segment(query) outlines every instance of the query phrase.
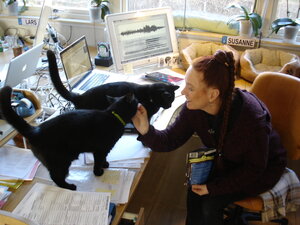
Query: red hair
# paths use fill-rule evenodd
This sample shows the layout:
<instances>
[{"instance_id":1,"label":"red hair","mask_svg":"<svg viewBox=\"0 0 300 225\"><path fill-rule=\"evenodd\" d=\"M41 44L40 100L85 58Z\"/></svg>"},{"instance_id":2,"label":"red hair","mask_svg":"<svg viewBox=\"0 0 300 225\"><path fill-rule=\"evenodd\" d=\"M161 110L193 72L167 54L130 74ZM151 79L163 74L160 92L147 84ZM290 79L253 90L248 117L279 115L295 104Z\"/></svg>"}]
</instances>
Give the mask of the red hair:
<instances>
[{"instance_id":1,"label":"red hair","mask_svg":"<svg viewBox=\"0 0 300 225\"><path fill-rule=\"evenodd\" d=\"M217 150L220 156L222 155L222 149L225 136L227 132L229 114L234 90L234 83L235 73L234 58L232 52L227 52L222 50L218 50L214 55L210 56L203 57L195 59L192 64L193 69L199 72L202 72L204 77L204 82L210 87L214 87L218 89L220 93L220 97L222 104L220 109L223 113L223 119L221 127Z\"/></svg>"}]
</instances>

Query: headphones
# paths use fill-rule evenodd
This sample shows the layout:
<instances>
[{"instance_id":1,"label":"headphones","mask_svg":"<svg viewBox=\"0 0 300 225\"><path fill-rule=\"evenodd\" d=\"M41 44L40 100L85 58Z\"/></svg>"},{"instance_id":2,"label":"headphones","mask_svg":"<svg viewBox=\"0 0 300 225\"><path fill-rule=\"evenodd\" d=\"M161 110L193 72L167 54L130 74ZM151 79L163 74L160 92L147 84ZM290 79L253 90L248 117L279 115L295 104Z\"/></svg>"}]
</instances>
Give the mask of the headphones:
<instances>
[{"instance_id":1,"label":"headphones","mask_svg":"<svg viewBox=\"0 0 300 225\"><path fill-rule=\"evenodd\" d=\"M104 42L99 42L97 45L98 55L101 57L106 58L111 56L110 49L110 47L108 43Z\"/></svg>"},{"instance_id":2,"label":"headphones","mask_svg":"<svg viewBox=\"0 0 300 225\"><path fill-rule=\"evenodd\" d=\"M21 92L14 91L12 95L13 96L12 99L11 105L12 107L18 115L24 118L32 115L35 113L35 108L33 104L29 99L24 97L23 93Z\"/></svg>"}]
</instances>

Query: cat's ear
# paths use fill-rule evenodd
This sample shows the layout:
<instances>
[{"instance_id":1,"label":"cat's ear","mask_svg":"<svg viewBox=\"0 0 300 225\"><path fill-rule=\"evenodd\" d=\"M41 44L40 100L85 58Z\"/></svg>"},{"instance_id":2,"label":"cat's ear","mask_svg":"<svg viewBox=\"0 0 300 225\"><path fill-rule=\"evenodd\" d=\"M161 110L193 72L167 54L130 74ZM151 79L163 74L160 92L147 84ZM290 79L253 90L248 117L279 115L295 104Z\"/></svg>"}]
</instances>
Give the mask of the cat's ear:
<instances>
[{"instance_id":1,"label":"cat's ear","mask_svg":"<svg viewBox=\"0 0 300 225\"><path fill-rule=\"evenodd\" d=\"M106 96L107 101L110 105L117 101L120 97L115 97L107 95Z\"/></svg>"},{"instance_id":2,"label":"cat's ear","mask_svg":"<svg viewBox=\"0 0 300 225\"><path fill-rule=\"evenodd\" d=\"M173 85L171 86L173 91L177 90L179 87L178 85Z\"/></svg>"}]
</instances>

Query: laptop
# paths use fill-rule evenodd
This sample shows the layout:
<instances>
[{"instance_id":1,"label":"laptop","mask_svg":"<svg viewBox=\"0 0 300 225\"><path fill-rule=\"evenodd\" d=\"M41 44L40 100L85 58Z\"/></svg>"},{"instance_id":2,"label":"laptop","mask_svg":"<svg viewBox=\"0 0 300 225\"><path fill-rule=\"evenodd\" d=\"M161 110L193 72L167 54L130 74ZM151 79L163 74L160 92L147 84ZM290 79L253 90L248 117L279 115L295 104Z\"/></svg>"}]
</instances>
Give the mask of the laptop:
<instances>
[{"instance_id":1,"label":"laptop","mask_svg":"<svg viewBox=\"0 0 300 225\"><path fill-rule=\"evenodd\" d=\"M87 43L85 36L83 36L77 40L67 47L60 52L60 57L63 68L67 79L72 81L72 77L75 82L70 83L72 91L79 94L83 93L89 89L97 86L107 82L111 82L112 80L117 81L124 81L124 76L118 74L114 74L107 71L96 69L93 66L90 55ZM81 79L75 79L79 77Z\"/></svg>"},{"instance_id":2,"label":"laptop","mask_svg":"<svg viewBox=\"0 0 300 225\"><path fill-rule=\"evenodd\" d=\"M12 59L9 64L6 76L4 81L5 82L1 81L0 87L7 86L15 87L16 86L21 83L24 79L28 78L34 74L35 73L38 61L41 55L42 50L43 46L43 43L41 43L37 45L18 56Z\"/></svg>"}]
</instances>

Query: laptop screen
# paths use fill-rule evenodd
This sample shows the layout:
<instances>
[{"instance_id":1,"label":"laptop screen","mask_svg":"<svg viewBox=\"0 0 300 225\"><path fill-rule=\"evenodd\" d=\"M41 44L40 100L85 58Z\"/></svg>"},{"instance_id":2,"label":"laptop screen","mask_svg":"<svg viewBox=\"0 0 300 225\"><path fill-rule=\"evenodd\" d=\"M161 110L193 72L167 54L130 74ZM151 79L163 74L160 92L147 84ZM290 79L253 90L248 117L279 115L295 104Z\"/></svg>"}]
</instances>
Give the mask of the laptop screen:
<instances>
[{"instance_id":1,"label":"laptop screen","mask_svg":"<svg viewBox=\"0 0 300 225\"><path fill-rule=\"evenodd\" d=\"M27 51L18 56L14 58L10 61L6 77L4 84L9 86L14 87L22 82L23 80L28 78L34 74L36 70L39 59L40 58L43 46L43 43L40 43Z\"/></svg>"},{"instance_id":2,"label":"laptop screen","mask_svg":"<svg viewBox=\"0 0 300 225\"><path fill-rule=\"evenodd\" d=\"M64 68L65 73L68 79L72 78L78 75L85 73L92 70L93 68L91 61L89 52L85 36L83 36L77 40L60 52L61 61Z\"/></svg>"}]
</instances>

